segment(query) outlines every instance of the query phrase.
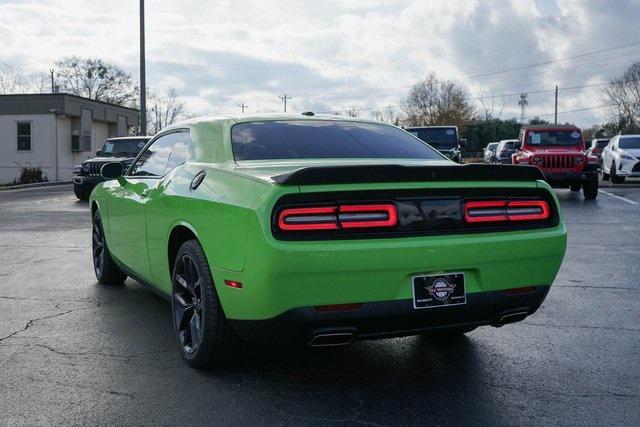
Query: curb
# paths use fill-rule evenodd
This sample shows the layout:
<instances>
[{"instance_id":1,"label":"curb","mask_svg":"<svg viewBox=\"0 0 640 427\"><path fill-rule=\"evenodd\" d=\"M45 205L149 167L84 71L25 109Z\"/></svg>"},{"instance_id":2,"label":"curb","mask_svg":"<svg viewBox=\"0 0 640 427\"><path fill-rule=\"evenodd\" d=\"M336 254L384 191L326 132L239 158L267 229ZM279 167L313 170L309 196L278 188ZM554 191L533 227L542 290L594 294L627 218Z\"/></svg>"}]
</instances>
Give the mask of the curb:
<instances>
[{"instance_id":1,"label":"curb","mask_svg":"<svg viewBox=\"0 0 640 427\"><path fill-rule=\"evenodd\" d=\"M38 183L20 184L14 185L0 186L0 191L9 190L24 189L41 187L54 186L65 185L74 183L71 181L54 181L50 182L42 182Z\"/></svg>"}]
</instances>

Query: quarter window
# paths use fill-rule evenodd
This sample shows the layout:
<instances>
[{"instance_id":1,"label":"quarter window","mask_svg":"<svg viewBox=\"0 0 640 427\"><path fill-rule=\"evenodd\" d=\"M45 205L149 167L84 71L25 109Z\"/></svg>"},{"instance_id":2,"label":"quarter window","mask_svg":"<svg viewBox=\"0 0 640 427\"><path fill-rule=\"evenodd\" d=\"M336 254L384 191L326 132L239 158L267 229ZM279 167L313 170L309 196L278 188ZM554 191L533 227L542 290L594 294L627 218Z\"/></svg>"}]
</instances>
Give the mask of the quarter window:
<instances>
[{"instance_id":1,"label":"quarter window","mask_svg":"<svg viewBox=\"0 0 640 427\"><path fill-rule=\"evenodd\" d=\"M17 151L31 151L31 122L17 122Z\"/></svg>"}]
</instances>

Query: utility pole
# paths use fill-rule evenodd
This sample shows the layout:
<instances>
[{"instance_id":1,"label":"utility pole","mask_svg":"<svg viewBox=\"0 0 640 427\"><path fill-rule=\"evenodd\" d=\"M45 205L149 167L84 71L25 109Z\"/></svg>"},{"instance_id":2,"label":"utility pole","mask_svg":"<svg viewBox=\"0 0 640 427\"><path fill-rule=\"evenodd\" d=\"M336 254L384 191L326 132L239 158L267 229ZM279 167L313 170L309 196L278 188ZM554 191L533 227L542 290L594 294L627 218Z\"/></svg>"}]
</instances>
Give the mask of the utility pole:
<instances>
[{"instance_id":1,"label":"utility pole","mask_svg":"<svg viewBox=\"0 0 640 427\"><path fill-rule=\"evenodd\" d=\"M140 0L140 112L141 116L140 121L140 135L146 135L147 131L146 102L146 75L145 52L145 31L144 0Z\"/></svg>"},{"instance_id":2,"label":"utility pole","mask_svg":"<svg viewBox=\"0 0 640 427\"><path fill-rule=\"evenodd\" d=\"M50 69L51 81L51 94L56 93L55 87L54 76L54 69Z\"/></svg>"},{"instance_id":3,"label":"utility pole","mask_svg":"<svg viewBox=\"0 0 640 427\"><path fill-rule=\"evenodd\" d=\"M236 106L240 107L243 114L245 113L245 109L249 106L243 103L239 105Z\"/></svg>"},{"instance_id":4,"label":"utility pole","mask_svg":"<svg viewBox=\"0 0 640 427\"><path fill-rule=\"evenodd\" d=\"M554 124L557 125L558 107L558 85L556 85L555 88L555 111L554 120Z\"/></svg>"},{"instance_id":5,"label":"utility pole","mask_svg":"<svg viewBox=\"0 0 640 427\"><path fill-rule=\"evenodd\" d=\"M287 101L288 99L292 99L292 97L288 96L285 92L284 96L280 96L279 98L283 101L284 107L284 111L286 114L287 110Z\"/></svg>"},{"instance_id":6,"label":"utility pole","mask_svg":"<svg viewBox=\"0 0 640 427\"><path fill-rule=\"evenodd\" d=\"M524 124L525 118L526 107L528 104L527 98L528 94L526 93L521 93L520 98L520 102L519 100L518 105L520 105L521 109L521 123Z\"/></svg>"}]
</instances>

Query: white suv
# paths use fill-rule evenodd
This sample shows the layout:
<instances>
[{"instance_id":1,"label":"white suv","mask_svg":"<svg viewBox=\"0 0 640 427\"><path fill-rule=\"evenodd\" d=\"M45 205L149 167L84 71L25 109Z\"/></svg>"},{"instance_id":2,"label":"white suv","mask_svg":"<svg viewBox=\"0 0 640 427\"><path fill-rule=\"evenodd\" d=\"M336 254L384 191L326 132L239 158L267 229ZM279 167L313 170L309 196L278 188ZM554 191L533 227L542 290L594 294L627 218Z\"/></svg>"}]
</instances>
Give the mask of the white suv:
<instances>
[{"instance_id":1,"label":"white suv","mask_svg":"<svg viewBox=\"0 0 640 427\"><path fill-rule=\"evenodd\" d=\"M640 177L640 135L618 135L610 139L609 143L602 152L602 166L603 180L608 180L610 176L612 183L623 183L626 177Z\"/></svg>"}]
</instances>

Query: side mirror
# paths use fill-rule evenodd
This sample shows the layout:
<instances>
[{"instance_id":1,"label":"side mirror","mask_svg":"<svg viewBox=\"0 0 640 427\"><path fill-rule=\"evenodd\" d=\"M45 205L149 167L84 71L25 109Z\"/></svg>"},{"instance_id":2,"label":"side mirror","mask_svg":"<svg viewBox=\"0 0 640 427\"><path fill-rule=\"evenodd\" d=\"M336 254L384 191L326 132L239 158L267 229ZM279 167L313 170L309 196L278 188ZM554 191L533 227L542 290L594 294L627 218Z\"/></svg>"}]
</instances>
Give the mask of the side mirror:
<instances>
[{"instance_id":1,"label":"side mirror","mask_svg":"<svg viewBox=\"0 0 640 427\"><path fill-rule=\"evenodd\" d=\"M465 139L460 139L459 142L460 147L465 147L467 144L467 140Z\"/></svg>"},{"instance_id":2,"label":"side mirror","mask_svg":"<svg viewBox=\"0 0 640 427\"><path fill-rule=\"evenodd\" d=\"M97 155L95 156L99 156L98 157L102 155L102 151L101 150L97 150L95 154Z\"/></svg>"},{"instance_id":3,"label":"side mirror","mask_svg":"<svg viewBox=\"0 0 640 427\"><path fill-rule=\"evenodd\" d=\"M103 165L101 169L101 176L107 179L115 179L121 176L124 172L124 165L120 162L111 162Z\"/></svg>"}]
</instances>

